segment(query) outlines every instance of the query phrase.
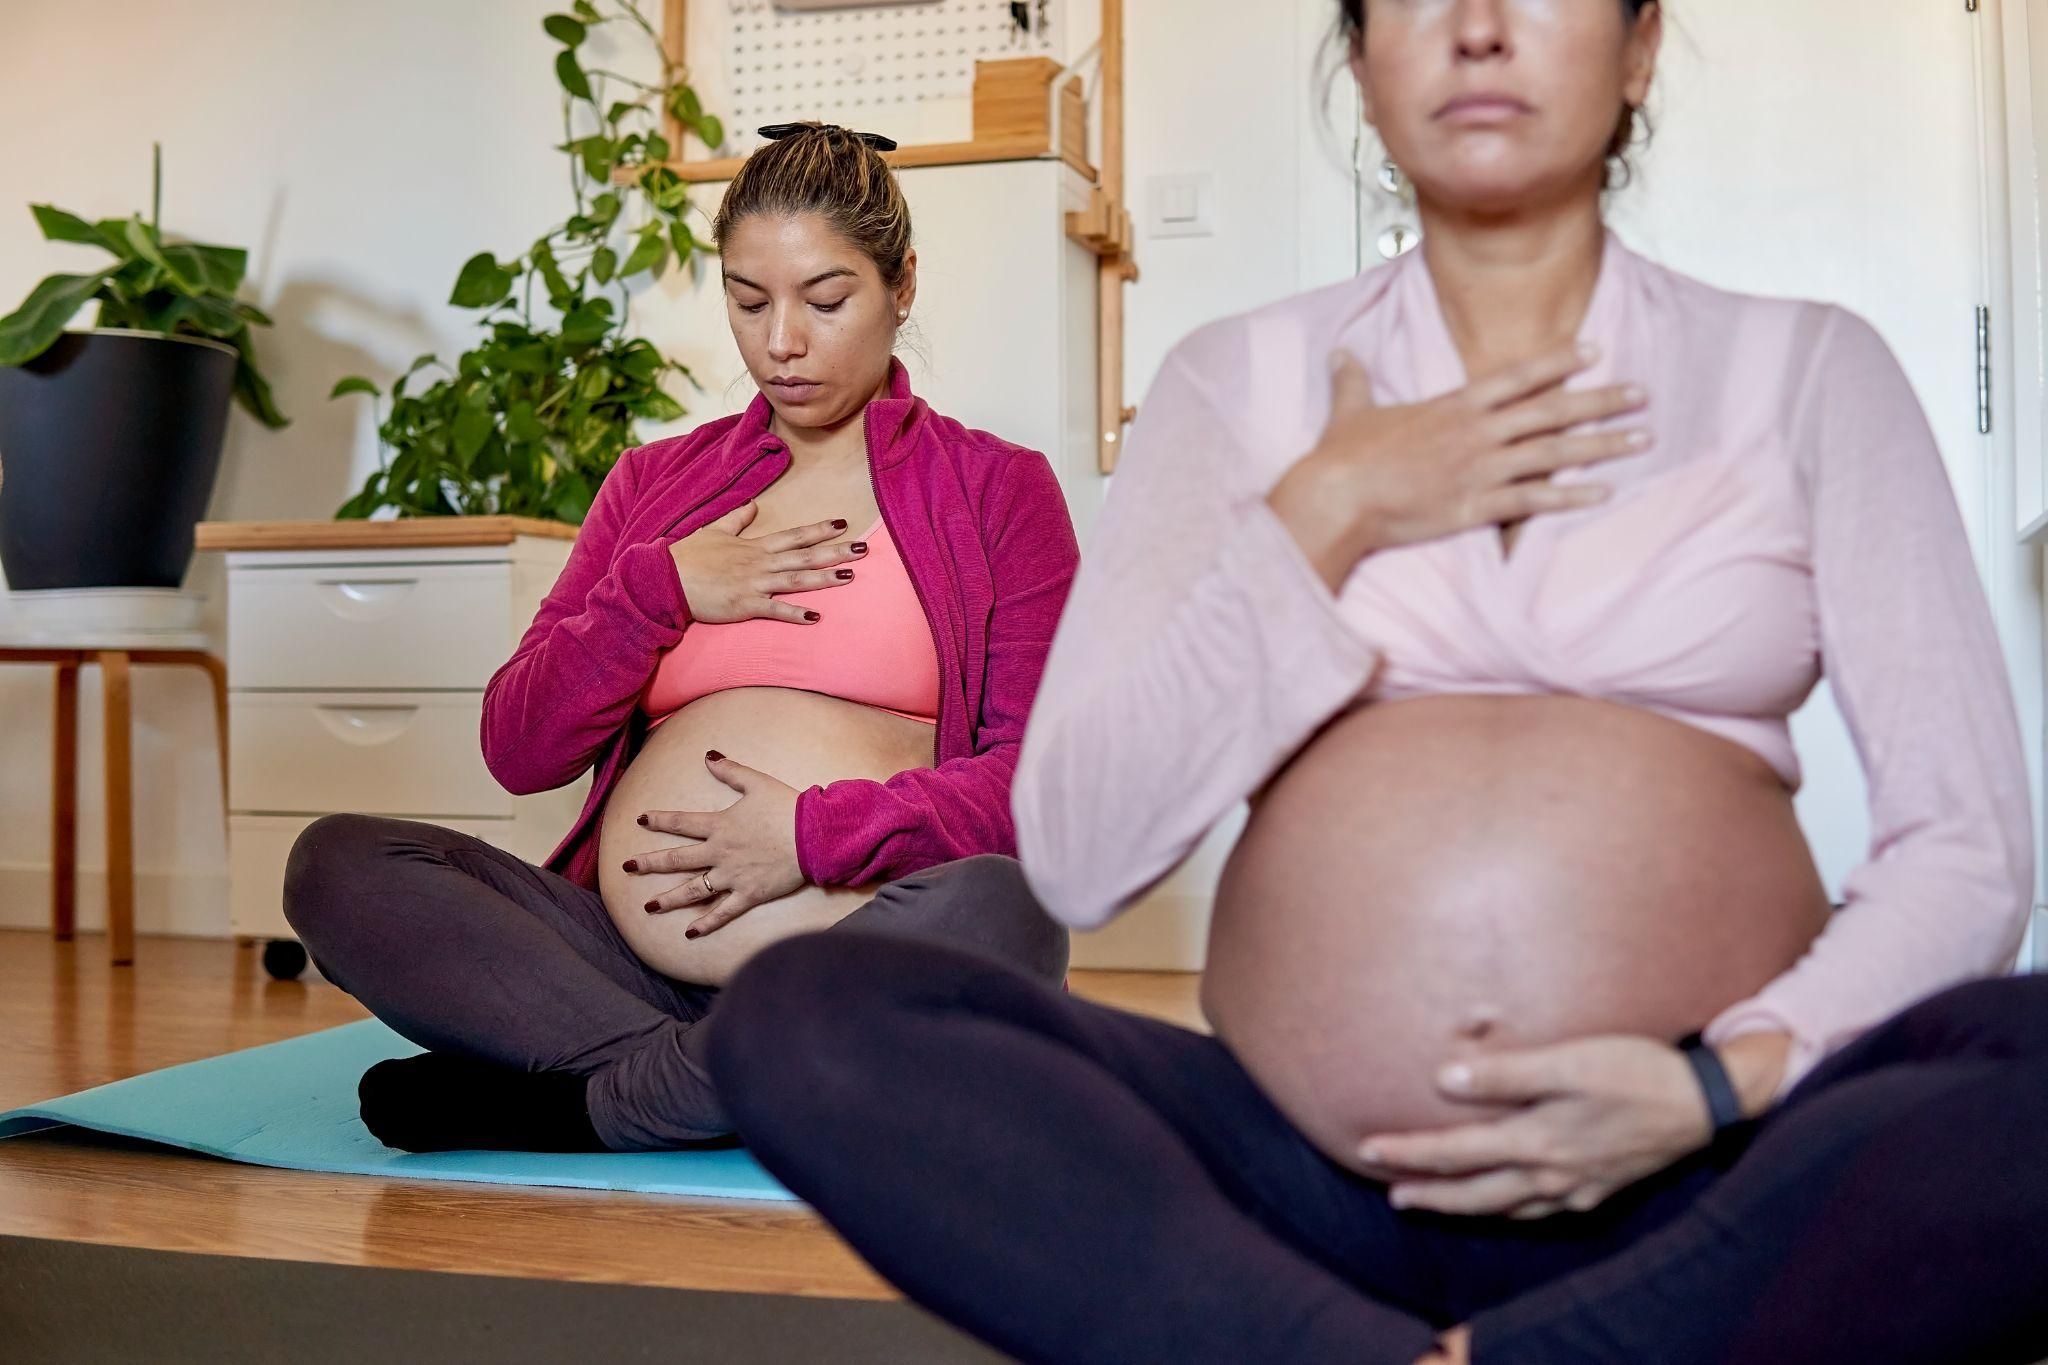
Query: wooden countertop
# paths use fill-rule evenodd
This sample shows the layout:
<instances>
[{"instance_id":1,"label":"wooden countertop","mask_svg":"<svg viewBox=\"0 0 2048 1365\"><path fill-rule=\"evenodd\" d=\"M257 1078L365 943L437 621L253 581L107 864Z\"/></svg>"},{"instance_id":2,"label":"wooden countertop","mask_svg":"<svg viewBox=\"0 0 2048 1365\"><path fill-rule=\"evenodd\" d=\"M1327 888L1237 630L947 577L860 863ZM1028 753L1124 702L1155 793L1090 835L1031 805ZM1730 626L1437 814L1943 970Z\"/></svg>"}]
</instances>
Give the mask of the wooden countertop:
<instances>
[{"instance_id":1,"label":"wooden countertop","mask_svg":"<svg viewBox=\"0 0 2048 1365\"><path fill-rule=\"evenodd\" d=\"M307 520L232 522L201 522L196 529L197 551L305 550L448 547L509 544L521 535L573 541L579 528L561 522L516 516L451 516L368 520Z\"/></svg>"}]
</instances>

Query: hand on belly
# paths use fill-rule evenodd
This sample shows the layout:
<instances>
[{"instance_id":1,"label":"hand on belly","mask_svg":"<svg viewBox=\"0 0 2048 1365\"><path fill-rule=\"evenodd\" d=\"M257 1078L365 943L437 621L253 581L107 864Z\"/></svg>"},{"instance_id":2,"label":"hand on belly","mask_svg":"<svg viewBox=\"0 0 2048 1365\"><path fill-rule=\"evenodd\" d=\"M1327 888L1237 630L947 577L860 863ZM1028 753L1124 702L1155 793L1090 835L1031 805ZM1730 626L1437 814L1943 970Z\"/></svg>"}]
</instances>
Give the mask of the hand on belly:
<instances>
[{"instance_id":1,"label":"hand on belly","mask_svg":"<svg viewBox=\"0 0 2048 1365\"><path fill-rule=\"evenodd\" d=\"M646 964L674 979L721 986L757 951L785 937L828 927L871 898L875 884L825 887L804 882L796 864L794 805L802 789L853 777L883 781L908 768L932 766L932 727L837 698L788 689L747 688L715 693L687 705L654 730L608 797L600 823L599 890L622 937ZM686 935L708 913L720 920L715 930ZM720 915L735 886L741 899L730 915ZM707 870L715 895L707 902L701 894ZM706 760L707 752L721 752L725 761ZM646 911L649 901L672 908Z\"/></svg>"},{"instance_id":2,"label":"hand on belly","mask_svg":"<svg viewBox=\"0 0 2048 1365\"><path fill-rule=\"evenodd\" d=\"M1438 1070L1437 1087L1448 1100L1510 1106L1505 1114L1427 1131L1367 1135L1358 1150L1359 1170L1389 1183L1394 1206L1457 1214L1531 1218L1592 1209L1619 1190L1698 1150L1712 1136L1706 1106L1690 1065L1676 1048L1651 1038L1613 1035L1471 1057Z\"/></svg>"},{"instance_id":3,"label":"hand on belly","mask_svg":"<svg viewBox=\"0 0 2048 1365\"><path fill-rule=\"evenodd\" d=\"M719 810L645 812L636 818L642 827L689 841L641 854L621 864L627 874L648 877L679 873L689 874L662 891L652 892L643 907L648 914L688 913L687 940L713 932L755 907L787 896L806 884L798 862L794 832L795 788L712 750L705 755L706 771L740 796Z\"/></svg>"}]
</instances>

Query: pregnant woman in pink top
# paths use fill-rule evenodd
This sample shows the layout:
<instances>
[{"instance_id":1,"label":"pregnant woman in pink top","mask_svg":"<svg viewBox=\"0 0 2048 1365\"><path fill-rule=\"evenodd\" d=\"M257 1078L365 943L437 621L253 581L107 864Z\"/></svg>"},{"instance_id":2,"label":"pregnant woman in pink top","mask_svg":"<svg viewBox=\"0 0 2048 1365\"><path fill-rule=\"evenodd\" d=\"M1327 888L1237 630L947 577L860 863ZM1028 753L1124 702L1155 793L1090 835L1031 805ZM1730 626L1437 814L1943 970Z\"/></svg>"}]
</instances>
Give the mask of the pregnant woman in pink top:
<instances>
[{"instance_id":1,"label":"pregnant woman in pink top","mask_svg":"<svg viewBox=\"0 0 2048 1365\"><path fill-rule=\"evenodd\" d=\"M560 579L484 698L482 745L489 768L513 792L548 790L595 770L584 813L542 869L458 832L415 822L343 815L314 822L297 842L287 872L285 913L324 972L427 1053L373 1067L362 1083L363 1120L387 1144L408 1148L646 1149L719 1138L729 1129L701 1060L719 987L765 944L832 926L943 939L1058 984L1066 966L1066 934L1025 896L961 898L937 893L1015 852L1009 790L1023 727L1079 554L1063 496L1045 457L937 414L913 394L893 350L917 289L908 207L872 136L806 123L775 126L729 188L714 227L730 322L758 394L744 413L624 454L604 483Z\"/></svg>"},{"instance_id":2,"label":"pregnant woman in pink top","mask_svg":"<svg viewBox=\"0 0 2048 1365\"><path fill-rule=\"evenodd\" d=\"M1220 880L1202 994L1214 1037L1098 1007L937 945L803 939L766 952L733 983L709 1057L744 1139L914 1299L1025 1361L1757 1365L2030 1365L2048 1352L2048 979L2009 979L2033 888L2033 831L2015 713L1984 598L1939 454L1903 373L1870 325L1838 307L1717 290L1636 255L1603 225L1601 190L1651 82L1663 17L1648 0L1353 0L1339 7L1367 112L1418 192L1423 248L1358 278L1202 328L1169 355L1141 411L1049 660L1012 794L1027 889L1060 921L1099 925L1144 894L1244 799L1252 809ZM1799 771L1785 721L1826 673L1867 772L1873 847L1830 907L1792 811Z\"/></svg>"}]
</instances>

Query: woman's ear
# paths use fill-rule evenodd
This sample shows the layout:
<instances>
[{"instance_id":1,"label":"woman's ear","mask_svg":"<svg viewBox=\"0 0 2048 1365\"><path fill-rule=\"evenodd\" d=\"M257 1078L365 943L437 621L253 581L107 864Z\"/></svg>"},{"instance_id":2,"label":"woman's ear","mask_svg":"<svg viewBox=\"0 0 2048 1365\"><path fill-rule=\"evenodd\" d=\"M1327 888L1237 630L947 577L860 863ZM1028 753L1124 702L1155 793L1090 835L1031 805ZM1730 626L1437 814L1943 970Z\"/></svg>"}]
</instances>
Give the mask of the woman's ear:
<instances>
[{"instance_id":1,"label":"woman's ear","mask_svg":"<svg viewBox=\"0 0 2048 1365\"><path fill-rule=\"evenodd\" d=\"M1376 124L1374 95L1365 59L1363 36L1352 42L1347 62L1357 84L1360 94L1362 120L1368 124Z\"/></svg>"},{"instance_id":2,"label":"woman's ear","mask_svg":"<svg viewBox=\"0 0 2048 1365\"><path fill-rule=\"evenodd\" d=\"M907 317L913 306L917 290L917 253L912 247L906 254L902 281L894 292L894 305L899 321Z\"/></svg>"},{"instance_id":3,"label":"woman's ear","mask_svg":"<svg viewBox=\"0 0 2048 1365\"><path fill-rule=\"evenodd\" d=\"M1632 107L1641 108L1646 101L1653 82L1663 34L1662 5L1654 0L1641 10L1629 34L1624 77L1624 98Z\"/></svg>"}]
</instances>

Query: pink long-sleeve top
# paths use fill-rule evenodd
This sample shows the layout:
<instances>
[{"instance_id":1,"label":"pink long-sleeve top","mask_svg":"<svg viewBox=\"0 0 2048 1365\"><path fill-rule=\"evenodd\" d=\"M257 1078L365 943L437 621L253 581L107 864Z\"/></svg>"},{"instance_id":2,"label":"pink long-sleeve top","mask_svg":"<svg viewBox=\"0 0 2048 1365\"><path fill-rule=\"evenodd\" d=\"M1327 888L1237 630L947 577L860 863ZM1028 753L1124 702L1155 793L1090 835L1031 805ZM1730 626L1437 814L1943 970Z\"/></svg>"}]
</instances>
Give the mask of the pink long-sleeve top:
<instances>
[{"instance_id":1,"label":"pink long-sleeve top","mask_svg":"<svg viewBox=\"0 0 2048 1365\"><path fill-rule=\"evenodd\" d=\"M807 788L796 799L795 836L800 871L813 884L848 885L887 880L964 856L1014 851L1008 791L1023 728L1079 555L1063 493L1045 456L942 416L913 394L903 364L892 360L889 393L868 403L861 419L878 506L929 629L938 675L934 767L908 770L883 781L849 779ZM791 465L788 447L772 433L768 400L759 395L744 412L625 453L602 485L564 569L509 661L487 682L480 738L487 767L515 794L553 789L596 769L585 807L545 865L583 886L595 887L599 816L610 791L645 739L650 719L639 703L663 656L682 640L693 618L668 546L758 496Z\"/></svg>"},{"instance_id":2,"label":"pink long-sleeve top","mask_svg":"<svg viewBox=\"0 0 2048 1365\"><path fill-rule=\"evenodd\" d=\"M1012 786L1020 856L1028 882L1053 915L1075 926L1101 925L1173 870L1211 827L1342 710L1376 701L1435 694L1579 694L1644 707L1748 746L1795 788L1800 776L1786 721L1825 671L1857 747L1870 790L1871 846L1825 931L1787 973L1710 1021L1708 1041L1781 1030L1794 1040L1780 1096L1827 1054L1924 995L2013 965L2031 898L2033 857L2028 791L2010 686L1953 494L1925 417L1894 356L1866 321L1836 306L1720 291L1638 256L1609 231L1581 337L1599 342L1602 357L1570 387L1638 381L1649 393L1650 450L1558 477L1599 479L1615 491L1604 505L1534 518L1505 555L1493 526L1367 556L1333 596L1264 497L1319 437L1330 411L1330 353L1347 348L1365 363L1380 403L1422 402L1467 382L1420 250L1351 280L1203 327L1171 351L1140 410L1053 647Z\"/></svg>"}]
</instances>

